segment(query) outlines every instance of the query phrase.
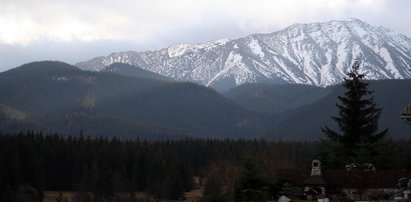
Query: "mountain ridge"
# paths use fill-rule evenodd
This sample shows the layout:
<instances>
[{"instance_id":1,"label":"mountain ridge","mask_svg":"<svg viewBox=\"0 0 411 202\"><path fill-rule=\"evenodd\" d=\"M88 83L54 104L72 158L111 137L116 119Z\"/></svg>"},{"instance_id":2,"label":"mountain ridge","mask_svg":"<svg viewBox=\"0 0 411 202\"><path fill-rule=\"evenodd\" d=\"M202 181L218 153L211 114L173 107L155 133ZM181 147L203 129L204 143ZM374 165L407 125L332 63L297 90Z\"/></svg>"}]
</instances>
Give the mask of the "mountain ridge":
<instances>
[{"instance_id":1,"label":"mountain ridge","mask_svg":"<svg viewBox=\"0 0 411 202\"><path fill-rule=\"evenodd\" d=\"M396 33L389 29L370 25L357 19L348 20L303 24L295 24L276 32L265 34L253 34L245 37L232 40L226 39L218 40L202 44L178 44L162 49L154 51L138 52L133 51L113 53L106 57L99 57L75 64L82 69L93 70L99 70L115 62L125 63L138 66L142 68L177 80L195 82L221 90L226 90L245 83L255 83L259 82L274 83L292 83L314 85L322 87L342 82L346 72L354 60L360 60L362 64L362 69L368 75L368 79L398 79L411 78L411 39L404 35Z\"/></svg>"},{"instance_id":2,"label":"mountain ridge","mask_svg":"<svg viewBox=\"0 0 411 202\"><path fill-rule=\"evenodd\" d=\"M108 66L101 70L99 71L105 72L109 72L119 74L125 76L129 76L143 78L158 79L163 80L167 80L171 81L172 79L155 73L147 70L145 70L139 67L123 63L114 63L109 66Z\"/></svg>"},{"instance_id":3,"label":"mountain ridge","mask_svg":"<svg viewBox=\"0 0 411 202\"><path fill-rule=\"evenodd\" d=\"M29 63L13 69L0 73L0 130L4 132L41 131L48 133L56 132L63 135L80 135L81 131L84 135L96 137L101 136L129 139L137 138L151 140L177 139L188 138L249 138L261 135L262 129L251 113L225 98L214 90L194 83L169 81L157 79L126 76L109 72L98 72L84 71L65 63L59 62L44 61Z\"/></svg>"},{"instance_id":4,"label":"mountain ridge","mask_svg":"<svg viewBox=\"0 0 411 202\"><path fill-rule=\"evenodd\" d=\"M162 80L120 75L110 72L98 72L84 71L62 62L33 62L0 74L0 130L4 132L39 131L77 136L81 134L94 137L102 136L129 139L137 138L151 140L198 138L236 139L241 138L265 138L275 140L303 140L312 141L321 137L321 127L325 125L332 126L332 117L338 113L335 105L338 101L337 96L343 94L344 88L340 85L334 85L326 88L309 85L293 84L245 84L224 93L193 83ZM411 128L400 119L400 113L411 99L411 95L407 93L411 87L411 79L395 80L366 81L374 92L376 105L383 108L380 121L382 128L389 127L392 139L408 138Z\"/></svg>"},{"instance_id":5,"label":"mountain ridge","mask_svg":"<svg viewBox=\"0 0 411 202\"><path fill-rule=\"evenodd\" d=\"M331 117L338 116L338 109L335 104L340 104L337 96L343 96L346 90L341 84L329 86L325 88L298 84L275 85L265 84L245 84L234 88L223 94L229 99L248 110L257 113L261 116L261 120L266 130L265 138L272 140L303 141L316 141L323 137L322 127L327 126L338 131L338 127ZM411 79L367 80L364 82L369 83L369 90L373 91L373 97L377 107L382 109L379 124L380 129L389 128L388 138L399 139L403 138L407 139L411 133L411 127L404 122L400 117L401 112L409 103L411 99L411 94L407 93L411 87Z\"/></svg>"}]
</instances>

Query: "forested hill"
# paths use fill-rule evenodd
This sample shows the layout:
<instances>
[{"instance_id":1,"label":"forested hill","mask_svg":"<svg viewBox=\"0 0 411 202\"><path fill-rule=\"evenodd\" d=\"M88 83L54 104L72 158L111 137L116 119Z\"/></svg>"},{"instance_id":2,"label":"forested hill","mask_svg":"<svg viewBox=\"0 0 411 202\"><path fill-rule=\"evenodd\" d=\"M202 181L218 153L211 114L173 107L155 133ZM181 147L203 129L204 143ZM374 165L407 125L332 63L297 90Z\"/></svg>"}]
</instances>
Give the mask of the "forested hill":
<instances>
[{"instance_id":1,"label":"forested hill","mask_svg":"<svg viewBox=\"0 0 411 202\"><path fill-rule=\"evenodd\" d=\"M331 92L331 88L325 88L308 85L285 84L281 85L277 85L261 83L249 83L229 90L223 95L249 110L262 115L271 115L276 114L300 107L316 101L320 99Z\"/></svg>"},{"instance_id":2,"label":"forested hill","mask_svg":"<svg viewBox=\"0 0 411 202\"><path fill-rule=\"evenodd\" d=\"M166 80L174 80L172 79L153 72L146 70L143 69L136 66L131 65L123 63L113 63L112 65L108 66L101 70L101 71L106 72L111 72L126 76L130 76L142 78L148 78Z\"/></svg>"},{"instance_id":3,"label":"forested hill","mask_svg":"<svg viewBox=\"0 0 411 202\"><path fill-rule=\"evenodd\" d=\"M284 113L273 115L269 121L273 123L272 128L266 137L270 139L297 140L317 140L324 135L320 128L327 125L336 128L331 116L338 116L336 103L340 103L336 96L342 96L345 91L341 85L331 87L332 92L313 103L290 110ZM382 112L380 117L379 126L380 130L387 128L389 129L388 138L393 138L397 139L402 138L411 138L411 127L403 122L400 117L400 113L411 100L411 94L409 93L411 88L411 80L382 80L380 81L370 81L369 89L373 90L374 100L378 107L382 108Z\"/></svg>"},{"instance_id":4,"label":"forested hill","mask_svg":"<svg viewBox=\"0 0 411 202\"><path fill-rule=\"evenodd\" d=\"M344 90L340 85L332 86L326 88L304 85L288 84L284 85L264 84L248 84L234 88L222 95L212 89L191 83L172 81L161 78L152 78L153 74L147 72L126 76L118 72L88 72L64 63L47 61L30 63L5 72L0 73L0 131L7 132L33 131L54 132L65 135L105 136L132 139L138 138L152 140L191 138L255 138L263 137L273 140L316 140L322 136L321 127L332 124L331 116L337 115L337 96L343 94ZM411 80L383 80L379 81L370 81L370 89L374 90L375 100L378 106L383 108L380 121L382 128L390 128L389 137L396 138L409 138L411 127L402 122L399 116L401 111L411 100L411 94L407 93L411 87ZM121 72L129 67L120 66Z\"/></svg>"},{"instance_id":5,"label":"forested hill","mask_svg":"<svg viewBox=\"0 0 411 202\"><path fill-rule=\"evenodd\" d=\"M173 82L163 80L123 76L116 73L83 71L73 66L64 63L47 61L30 63L5 72L0 74L0 111L1 131L17 132L22 131L33 131L56 132L66 135L77 135L81 134L93 136L115 136L121 138L163 139L174 139L190 137L199 138L209 137L226 138L254 137L262 132L262 128L250 113L222 96L214 90L191 83Z\"/></svg>"},{"instance_id":6,"label":"forested hill","mask_svg":"<svg viewBox=\"0 0 411 202\"><path fill-rule=\"evenodd\" d=\"M247 84L235 88L224 94L228 98L240 105L246 109L259 115L267 132L265 138L272 140L317 140L323 136L320 128L326 125L334 126L331 116L338 116L336 104L338 101L337 96L342 95L345 91L341 85L336 85L325 88L303 85L296 85L292 84L284 85L256 84ZM403 122L400 118L400 113L411 100L411 94L409 93L411 88L411 80L381 80L377 81L366 81L370 83L369 88L374 91L374 95L377 106L382 108L380 120L380 128L389 128L388 138L410 138L411 131L411 127Z\"/></svg>"}]
</instances>

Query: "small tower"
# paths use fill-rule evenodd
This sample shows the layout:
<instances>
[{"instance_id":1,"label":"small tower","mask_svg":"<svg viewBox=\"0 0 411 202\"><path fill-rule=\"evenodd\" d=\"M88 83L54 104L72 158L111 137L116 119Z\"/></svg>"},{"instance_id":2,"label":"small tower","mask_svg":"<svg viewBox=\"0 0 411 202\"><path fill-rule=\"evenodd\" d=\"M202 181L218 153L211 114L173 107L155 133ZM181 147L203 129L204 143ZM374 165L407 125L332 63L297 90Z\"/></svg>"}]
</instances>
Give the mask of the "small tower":
<instances>
[{"instance_id":1,"label":"small tower","mask_svg":"<svg viewBox=\"0 0 411 202\"><path fill-rule=\"evenodd\" d=\"M321 162L318 160L316 159L312 161L311 176L322 176L321 167Z\"/></svg>"},{"instance_id":2,"label":"small tower","mask_svg":"<svg viewBox=\"0 0 411 202\"><path fill-rule=\"evenodd\" d=\"M322 163L318 160L316 159L312 161L311 167L311 171L310 176L307 177L304 181L305 189L304 187L304 192L307 197L308 200L319 199L324 197L326 192L325 188L327 184L325 180L322 175L321 164Z\"/></svg>"}]
</instances>

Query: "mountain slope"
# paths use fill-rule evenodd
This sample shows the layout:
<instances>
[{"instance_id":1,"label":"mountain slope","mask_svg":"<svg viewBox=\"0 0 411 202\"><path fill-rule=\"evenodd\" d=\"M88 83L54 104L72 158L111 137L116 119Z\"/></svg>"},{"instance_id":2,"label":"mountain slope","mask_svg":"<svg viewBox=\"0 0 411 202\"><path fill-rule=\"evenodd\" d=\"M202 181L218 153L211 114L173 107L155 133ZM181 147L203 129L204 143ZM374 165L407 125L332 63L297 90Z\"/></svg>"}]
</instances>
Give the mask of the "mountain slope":
<instances>
[{"instance_id":1,"label":"mountain slope","mask_svg":"<svg viewBox=\"0 0 411 202\"><path fill-rule=\"evenodd\" d=\"M356 19L307 24L296 24L274 33L266 34L256 34L233 40L224 39L204 44L180 44L156 51L138 52L128 51L130 52L113 53L106 57L100 57L76 64L80 68L90 70L99 70L116 62L125 63L138 66L142 68L178 80L195 82L221 90L225 90L241 84L258 82L279 83L291 83L327 86L341 82L347 70L355 59L361 60L363 70L367 73L368 79L398 79L411 78L411 39L405 36L382 27L375 27Z\"/></svg>"},{"instance_id":2,"label":"mountain slope","mask_svg":"<svg viewBox=\"0 0 411 202\"><path fill-rule=\"evenodd\" d=\"M267 136L270 139L295 140L315 140L323 136L320 128L326 125L336 129L336 124L332 121L331 116L337 116L338 114L336 103L338 103L337 95L343 95L344 89L339 85L330 87L332 92L315 102L298 108L293 109L283 113L274 115L271 119L273 127ZM374 91L374 99L378 107L382 107L382 112L380 118L380 129L389 128L389 137L396 138L409 138L411 133L411 127L403 122L400 117L401 110L411 101L411 94L407 93L411 87L411 80L382 80L380 81L371 81L369 88Z\"/></svg>"},{"instance_id":3,"label":"mountain slope","mask_svg":"<svg viewBox=\"0 0 411 202\"><path fill-rule=\"evenodd\" d=\"M325 88L308 85L290 84L285 84L281 85L275 84L269 84L253 83L251 84L245 84L234 88L223 94L226 95L225 96L246 109L261 114L270 115L288 111L311 103L316 101L328 94L330 90Z\"/></svg>"},{"instance_id":4,"label":"mountain slope","mask_svg":"<svg viewBox=\"0 0 411 202\"><path fill-rule=\"evenodd\" d=\"M36 130L46 132L56 132L66 135L79 135L82 130L84 135L97 136L116 136L122 138L163 139L171 139L191 137L202 138L208 137L219 138L226 138L253 137L262 133L262 129L250 113L222 96L213 90L192 83L170 82L163 80L132 77L105 72L95 72L83 71L73 66L59 62L33 62L0 74L0 130L6 132L18 132L22 130Z\"/></svg>"},{"instance_id":5,"label":"mountain slope","mask_svg":"<svg viewBox=\"0 0 411 202\"><path fill-rule=\"evenodd\" d=\"M145 70L135 66L123 63L114 63L109 66L108 66L101 70L103 72L110 72L126 76L130 76L142 78L156 79L167 80L173 80L169 78L156 73Z\"/></svg>"}]
</instances>

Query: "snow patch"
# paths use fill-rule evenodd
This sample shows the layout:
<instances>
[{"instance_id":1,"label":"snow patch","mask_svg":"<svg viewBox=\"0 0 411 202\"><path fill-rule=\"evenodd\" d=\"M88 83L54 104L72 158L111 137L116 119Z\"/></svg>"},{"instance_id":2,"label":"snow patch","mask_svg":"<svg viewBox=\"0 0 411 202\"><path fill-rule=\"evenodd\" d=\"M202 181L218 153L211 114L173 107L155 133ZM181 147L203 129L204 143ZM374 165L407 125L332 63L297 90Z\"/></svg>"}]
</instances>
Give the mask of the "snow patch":
<instances>
[{"instance_id":1,"label":"snow patch","mask_svg":"<svg viewBox=\"0 0 411 202\"><path fill-rule=\"evenodd\" d=\"M168 49L168 53L169 57L176 57L190 52L194 52L200 49L208 48L212 48L220 45L224 45L230 41L230 39L222 39L218 40L212 41L202 44L177 44L169 47Z\"/></svg>"},{"instance_id":2,"label":"snow patch","mask_svg":"<svg viewBox=\"0 0 411 202\"><path fill-rule=\"evenodd\" d=\"M178 45L174 45L168 48L168 53L169 57L176 57L182 55L186 53L195 51L196 50L201 47L196 46L198 45L186 44L176 44Z\"/></svg>"},{"instance_id":3,"label":"snow patch","mask_svg":"<svg viewBox=\"0 0 411 202\"><path fill-rule=\"evenodd\" d=\"M356 26L352 26L351 29L357 33L360 38L361 36L361 38L368 34L369 32L370 31L366 31L362 26L358 26L358 25Z\"/></svg>"},{"instance_id":4,"label":"snow patch","mask_svg":"<svg viewBox=\"0 0 411 202\"><path fill-rule=\"evenodd\" d=\"M387 63L386 64L386 68L390 73L394 75L394 78L399 79L403 79L403 77L398 70L399 69L396 69L393 61L389 52L386 48L381 48L380 53L381 55Z\"/></svg>"},{"instance_id":5,"label":"snow patch","mask_svg":"<svg viewBox=\"0 0 411 202\"><path fill-rule=\"evenodd\" d=\"M248 45L250 48L253 54L257 55L261 58L264 58L265 55L263 51L262 50L261 46L260 46L258 41L256 39L252 39L248 44Z\"/></svg>"}]
</instances>

